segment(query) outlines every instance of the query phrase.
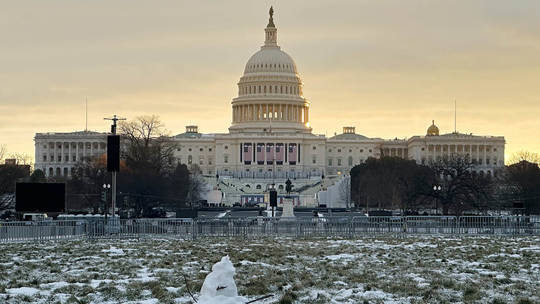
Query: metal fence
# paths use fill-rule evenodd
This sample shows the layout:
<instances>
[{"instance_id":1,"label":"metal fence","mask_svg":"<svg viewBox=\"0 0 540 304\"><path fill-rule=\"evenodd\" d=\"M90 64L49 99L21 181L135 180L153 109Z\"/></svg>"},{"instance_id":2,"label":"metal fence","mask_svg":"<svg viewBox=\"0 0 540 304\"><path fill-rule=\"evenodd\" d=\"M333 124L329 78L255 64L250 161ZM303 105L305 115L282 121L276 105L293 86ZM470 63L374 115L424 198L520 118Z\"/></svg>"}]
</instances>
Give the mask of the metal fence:
<instances>
[{"instance_id":1,"label":"metal fence","mask_svg":"<svg viewBox=\"0 0 540 304\"><path fill-rule=\"evenodd\" d=\"M418 234L475 235L540 235L540 216L412 216L396 217L392 216L370 217L334 217L321 218L302 217L290 219L257 217L253 218L188 219L110 219L55 221L16 222L0 222L0 242L16 242L86 238L142 238L169 237L179 239L195 239L203 237L242 237L246 238L272 236L306 237L321 236L359 237L364 235L377 234L411 235Z\"/></svg>"},{"instance_id":2,"label":"metal fence","mask_svg":"<svg viewBox=\"0 0 540 304\"><path fill-rule=\"evenodd\" d=\"M11 242L46 241L44 240L61 240L79 238L87 235L87 230L86 221L22 221L20 222L0 222L0 243Z\"/></svg>"}]
</instances>

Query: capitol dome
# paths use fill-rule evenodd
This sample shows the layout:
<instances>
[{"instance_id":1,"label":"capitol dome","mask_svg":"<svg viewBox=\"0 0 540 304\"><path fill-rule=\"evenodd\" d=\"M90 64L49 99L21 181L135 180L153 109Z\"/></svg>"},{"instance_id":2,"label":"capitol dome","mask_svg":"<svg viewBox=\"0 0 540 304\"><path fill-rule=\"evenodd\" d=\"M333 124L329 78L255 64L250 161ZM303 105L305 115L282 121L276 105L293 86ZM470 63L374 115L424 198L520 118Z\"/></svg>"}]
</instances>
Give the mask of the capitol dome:
<instances>
[{"instance_id":1,"label":"capitol dome","mask_svg":"<svg viewBox=\"0 0 540 304\"><path fill-rule=\"evenodd\" d=\"M265 41L261 49L251 56L245 66L243 75L238 83L238 97L233 99L233 117L230 132L312 132L309 123L309 103L303 96L302 88L303 84L297 70L296 64L290 55L283 51L277 43L277 31L273 19L273 8L270 8L270 15L269 22L265 30Z\"/></svg>"}]
</instances>

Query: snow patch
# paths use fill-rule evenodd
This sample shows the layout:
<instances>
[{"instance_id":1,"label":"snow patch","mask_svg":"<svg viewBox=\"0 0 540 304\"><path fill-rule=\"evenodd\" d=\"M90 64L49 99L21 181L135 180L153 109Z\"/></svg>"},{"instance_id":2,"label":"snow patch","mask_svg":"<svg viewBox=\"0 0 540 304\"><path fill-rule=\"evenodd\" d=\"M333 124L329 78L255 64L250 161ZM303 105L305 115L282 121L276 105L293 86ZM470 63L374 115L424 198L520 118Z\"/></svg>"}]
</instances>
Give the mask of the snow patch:
<instances>
[{"instance_id":1,"label":"snow patch","mask_svg":"<svg viewBox=\"0 0 540 304\"><path fill-rule=\"evenodd\" d=\"M8 294L17 295L32 296L38 293L39 293L39 289L34 288L30 287L19 287L21 288L16 288L6 289L6 291Z\"/></svg>"}]
</instances>

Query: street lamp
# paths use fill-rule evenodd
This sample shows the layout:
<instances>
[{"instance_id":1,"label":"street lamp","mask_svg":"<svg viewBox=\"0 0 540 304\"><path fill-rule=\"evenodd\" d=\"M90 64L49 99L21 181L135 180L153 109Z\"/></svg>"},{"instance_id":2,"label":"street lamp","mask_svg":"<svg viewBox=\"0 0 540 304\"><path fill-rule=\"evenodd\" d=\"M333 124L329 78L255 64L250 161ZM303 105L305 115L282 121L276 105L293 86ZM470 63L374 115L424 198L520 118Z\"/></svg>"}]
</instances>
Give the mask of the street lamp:
<instances>
[{"instance_id":1,"label":"street lamp","mask_svg":"<svg viewBox=\"0 0 540 304\"><path fill-rule=\"evenodd\" d=\"M107 218L108 213L109 213L108 209L107 194L107 189L109 189L111 188L111 184L103 184L103 188L104 190L102 194L102 199L105 205L105 217ZM113 209L113 213L114 215L114 211Z\"/></svg>"},{"instance_id":2,"label":"street lamp","mask_svg":"<svg viewBox=\"0 0 540 304\"><path fill-rule=\"evenodd\" d=\"M441 185L435 185L434 184L433 189L437 197L435 203L436 204L435 213L438 214L438 202L440 194L440 192L442 189Z\"/></svg>"}]
</instances>

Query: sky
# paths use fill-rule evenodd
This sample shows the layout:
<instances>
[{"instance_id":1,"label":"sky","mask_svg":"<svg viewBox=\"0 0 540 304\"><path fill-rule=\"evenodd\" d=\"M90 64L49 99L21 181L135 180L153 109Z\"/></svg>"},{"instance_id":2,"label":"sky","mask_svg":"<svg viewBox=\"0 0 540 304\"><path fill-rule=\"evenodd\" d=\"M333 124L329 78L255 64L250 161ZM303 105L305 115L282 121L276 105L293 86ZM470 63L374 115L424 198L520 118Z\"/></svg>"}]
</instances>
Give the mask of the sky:
<instances>
[{"instance_id":1,"label":"sky","mask_svg":"<svg viewBox=\"0 0 540 304\"><path fill-rule=\"evenodd\" d=\"M142 115L158 114L171 134L183 133L186 125L196 124L202 133L226 133L231 122L231 101L237 94L237 84L247 61L262 45L270 4L275 8L274 21L278 30L278 45L294 58L304 85L304 96L311 102L310 119L314 133L331 136L346 126L355 126L358 134L389 139L423 135L433 119L444 134L454 131L454 100L457 105L457 131L482 135L506 136L506 159L519 150L540 152L540 1L475 0L441 1L433 0L269 1L239 0L225 1L53 0L4 1L0 15L0 144L6 145L8 152L34 154L34 134L40 132L71 132L85 129L85 100L88 100L88 129L106 132L110 124L102 118L116 114L130 119Z\"/></svg>"}]
</instances>

